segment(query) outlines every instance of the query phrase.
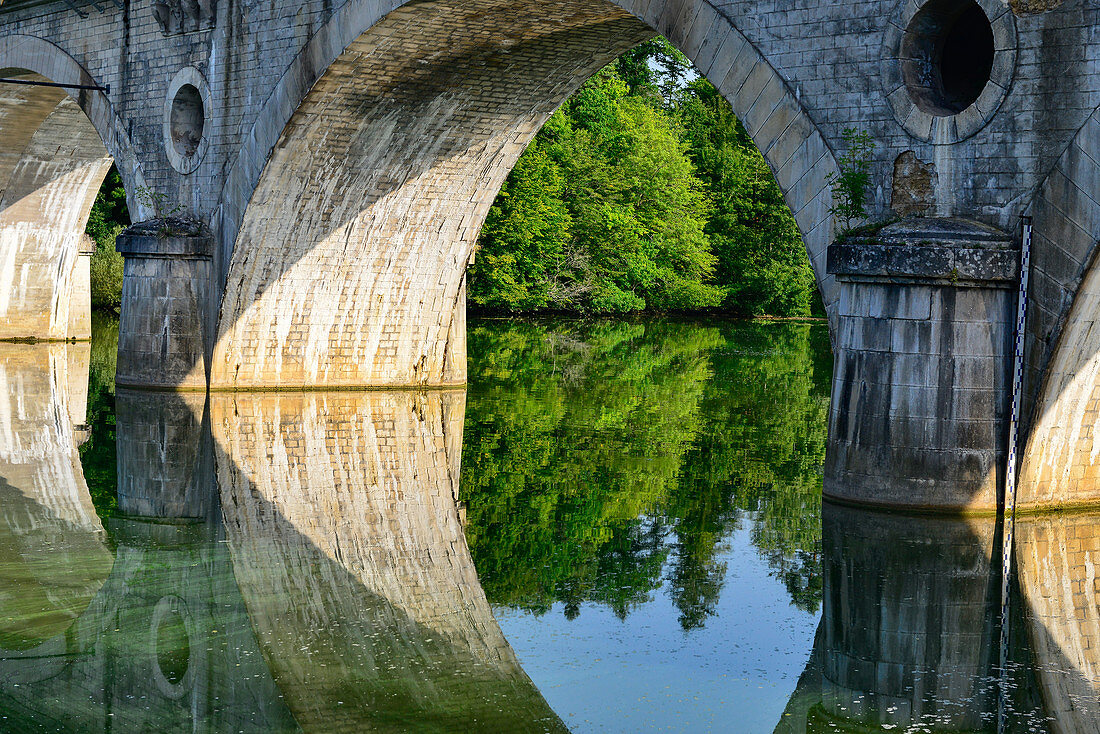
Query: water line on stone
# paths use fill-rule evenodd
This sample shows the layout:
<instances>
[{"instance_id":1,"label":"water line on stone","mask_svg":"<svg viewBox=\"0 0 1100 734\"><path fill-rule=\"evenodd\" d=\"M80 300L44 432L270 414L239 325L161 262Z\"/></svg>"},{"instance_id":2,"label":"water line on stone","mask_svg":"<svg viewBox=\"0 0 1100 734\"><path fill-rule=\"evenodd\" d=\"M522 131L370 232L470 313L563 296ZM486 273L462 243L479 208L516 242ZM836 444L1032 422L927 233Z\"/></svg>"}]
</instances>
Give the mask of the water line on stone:
<instances>
[{"instance_id":1,"label":"water line on stone","mask_svg":"<svg viewBox=\"0 0 1100 734\"><path fill-rule=\"evenodd\" d=\"M1022 391L1023 348L1027 310L1030 251L1032 235L1032 221L1030 216L1022 216L1022 233L1020 277L1015 337L1011 393L1012 399L1010 417L1003 512L1000 646L1000 687L998 701L998 732L1005 732L1008 680L1009 612L1010 577L1016 505L1016 477L1018 426Z\"/></svg>"}]
</instances>

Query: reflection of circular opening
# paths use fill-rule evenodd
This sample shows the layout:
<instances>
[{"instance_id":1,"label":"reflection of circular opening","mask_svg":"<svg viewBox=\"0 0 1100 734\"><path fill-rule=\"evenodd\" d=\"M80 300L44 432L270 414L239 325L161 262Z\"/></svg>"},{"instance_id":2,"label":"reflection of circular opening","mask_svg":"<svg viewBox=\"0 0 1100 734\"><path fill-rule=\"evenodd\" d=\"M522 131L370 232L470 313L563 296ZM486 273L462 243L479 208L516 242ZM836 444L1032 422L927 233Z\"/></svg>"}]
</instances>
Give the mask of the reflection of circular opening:
<instances>
[{"instance_id":1,"label":"reflection of circular opening","mask_svg":"<svg viewBox=\"0 0 1100 734\"><path fill-rule=\"evenodd\" d=\"M164 678L173 686L178 685L184 678L189 667L190 653L189 641L183 616L174 608L163 615L156 630L156 655L157 663Z\"/></svg>"},{"instance_id":2,"label":"reflection of circular opening","mask_svg":"<svg viewBox=\"0 0 1100 734\"><path fill-rule=\"evenodd\" d=\"M181 157L190 158L195 154L202 139L204 123L204 109L200 92L194 85L186 84L180 87L173 100L170 117L170 131L173 148Z\"/></svg>"},{"instance_id":3,"label":"reflection of circular opening","mask_svg":"<svg viewBox=\"0 0 1100 734\"><path fill-rule=\"evenodd\" d=\"M995 49L993 31L987 16L980 6L972 0L931 0L914 16L903 38L901 52L903 78L909 93L917 107L934 116L950 116L963 111L976 101L990 79Z\"/></svg>"}]
</instances>

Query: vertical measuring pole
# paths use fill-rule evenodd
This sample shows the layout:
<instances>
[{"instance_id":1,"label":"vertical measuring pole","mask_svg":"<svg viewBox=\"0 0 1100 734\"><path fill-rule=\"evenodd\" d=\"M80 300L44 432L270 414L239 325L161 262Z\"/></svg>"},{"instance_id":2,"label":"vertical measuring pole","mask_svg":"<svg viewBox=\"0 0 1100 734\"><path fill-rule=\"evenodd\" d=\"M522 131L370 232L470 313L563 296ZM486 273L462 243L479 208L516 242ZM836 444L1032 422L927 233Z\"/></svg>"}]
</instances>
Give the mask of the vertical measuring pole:
<instances>
[{"instance_id":1,"label":"vertical measuring pole","mask_svg":"<svg viewBox=\"0 0 1100 734\"><path fill-rule=\"evenodd\" d=\"M1016 503L1016 474L1018 439L1018 428L1022 391L1025 328L1027 309L1029 269L1032 229L1032 218L1026 216L1022 218L1022 238L1020 274L1011 389L1011 405L1003 512L1000 653L1001 672L998 711L998 730L1003 732L1005 728L1006 704L1008 690L1009 600Z\"/></svg>"}]
</instances>

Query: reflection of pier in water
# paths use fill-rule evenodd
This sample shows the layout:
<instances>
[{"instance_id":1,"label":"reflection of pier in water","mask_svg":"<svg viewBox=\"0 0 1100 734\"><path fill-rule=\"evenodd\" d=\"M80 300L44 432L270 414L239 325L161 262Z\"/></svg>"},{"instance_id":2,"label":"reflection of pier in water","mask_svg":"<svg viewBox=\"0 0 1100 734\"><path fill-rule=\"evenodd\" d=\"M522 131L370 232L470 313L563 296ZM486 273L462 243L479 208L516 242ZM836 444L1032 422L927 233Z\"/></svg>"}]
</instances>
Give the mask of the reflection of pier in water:
<instances>
[{"instance_id":1,"label":"reflection of pier in water","mask_svg":"<svg viewBox=\"0 0 1100 734\"><path fill-rule=\"evenodd\" d=\"M885 724L897 731L996 732L999 689L999 563L999 538L994 517L954 518L891 514L824 504L823 511L824 590L823 617L811 658L775 732L781 734L882 731ZM1013 601L1009 688L1005 692L1006 732L1082 733L1100 731L1097 695L1100 641L1100 594L1094 562L1100 561L1096 515L1018 519L1016 554L1020 588Z\"/></svg>"},{"instance_id":2,"label":"reflection of pier in water","mask_svg":"<svg viewBox=\"0 0 1100 734\"><path fill-rule=\"evenodd\" d=\"M123 515L108 522L113 558L80 470L73 425L82 423L83 397L68 390L69 344L33 351L22 345L0 355L0 374L11 397L0 417L0 468L5 496L0 517L0 715L19 730L357 731L365 728L514 731L565 730L520 667L491 614L467 549L456 503L464 403L463 392L263 395L215 395L211 402L215 441L202 403L176 395L122 392L117 395L119 507ZM41 610L25 608L30 586L46 591ZM81 374L72 384L88 384L86 351Z\"/></svg>"}]
</instances>

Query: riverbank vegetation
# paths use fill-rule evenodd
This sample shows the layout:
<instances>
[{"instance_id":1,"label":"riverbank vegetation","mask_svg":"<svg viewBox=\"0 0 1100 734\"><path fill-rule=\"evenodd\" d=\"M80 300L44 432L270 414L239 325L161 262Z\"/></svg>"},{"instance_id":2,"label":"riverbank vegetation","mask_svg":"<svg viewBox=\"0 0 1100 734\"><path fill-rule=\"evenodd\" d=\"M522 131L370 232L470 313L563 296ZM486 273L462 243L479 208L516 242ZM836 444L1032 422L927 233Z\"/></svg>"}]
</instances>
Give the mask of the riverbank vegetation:
<instances>
[{"instance_id":1,"label":"riverbank vegetation","mask_svg":"<svg viewBox=\"0 0 1100 734\"><path fill-rule=\"evenodd\" d=\"M470 273L469 298L473 307L506 312L553 310L591 314L642 311L719 309L741 315L809 316L815 295L813 274L796 225L767 164L724 99L710 82L692 72L686 58L661 37L635 48L598 73L554 113L519 160L490 211L481 234L477 259Z\"/></svg>"},{"instance_id":2,"label":"riverbank vegetation","mask_svg":"<svg viewBox=\"0 0 1100 734\"><path fill-rule=\"evenodd\" d=\"M90 264L91 303L94 309L111 310L120 307L123 275L123 258L115 249L115 239L122 229L130 223L125 194L121 179L116 168L112 166L93 204L85 231L97 245Z\"/></svg>"},{"instance_id":3,"label":"riverbank vegetation","mask_svg":"<svg viewBox=\"0 0 1100 734\"><path fill-rule=\"evenodd\" d=\"M585 315L642 312L717 310L740 315L802 317L817 309L814 278L797 226L763 157L716 88L692 70L686 58L661 37L629 51L589 80L551 117L519 159L490 210L479 238L479 253L469 275L469 303L474 311L521 313L555 311ZM114 238L129 222L121 180L113 168L93 207L87 230L98 245L92 261L93 307L117 309L121 297L122 259L114 250Z\"/></svg>"}]
</instances>

